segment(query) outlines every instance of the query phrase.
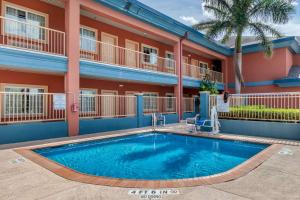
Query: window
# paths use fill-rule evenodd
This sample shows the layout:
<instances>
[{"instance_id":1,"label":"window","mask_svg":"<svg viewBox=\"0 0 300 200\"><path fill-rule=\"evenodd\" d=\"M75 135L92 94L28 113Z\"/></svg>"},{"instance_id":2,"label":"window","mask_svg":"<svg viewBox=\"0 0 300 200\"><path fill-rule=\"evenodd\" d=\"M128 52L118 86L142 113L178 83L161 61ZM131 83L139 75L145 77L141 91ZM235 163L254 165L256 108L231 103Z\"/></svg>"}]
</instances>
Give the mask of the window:
<instances>
[{"instance_id":1,"label":"window","mask_svg":"<svg viewBox=\"0 0 300 200\"><path fill-rule=\"evenodd\" d=\"M147 112L154 112L158 110L158 94L156 93L144 93L144 110Z\"/></svg>"},{"instance_id":2,"label":"window","mask_svg":"<svg viewBox=\"0 0 300 200\"><path fill-rule=\"evenodd\" d=\"M166 59L166 67L170 69L174 69L175 68L174 55L172 52L166 52L166 57L165 55Z\"/></svg>"},{"instance_id":3,"label":"window","mask_svg":"<svg viewBox=\"0 0 300 200\"><path fill-rule=\"evenodd\" d=\"M90 28L81 27L80 30L80 37L81 35L80 46L81 50L93 52L96 52L97 41L96 40L96 30L88 29Z\"/></svg>"},{"instance_id":4,"label":"window","mask_svg":"<svg viewBox=\"0 0 300 200\"><path fill-rule=\"evenodd\" d=\"M152 65L157 65L158 59L158 50L155 48L149 46L145 46L144 44L143 49L143 61L144 63L148 63Z\"/></svg>"},{"instance_id":5,"label":"window","mask_svg":"<svg viewBox=\"0 0 300 200\"><path fill-rule=\"evenodd\" d=\"M167 99L166 97L166 103L165 101L166 105L166 111L170 112L174 112L175 111L174 107L175 109L175 101L174 94L172 93L167 93L166 95Z\"/></svg>"},{"instance_id":6,"label":"window","mask_svg":"<svg viewBox=\"0 0 300 200\"><path fill-rule=\"evenodd\" d=\"M80 111L83 113L89 113L96 112L96 90L90 89L84 89L80 90Z\"/></svg>"},{"instance_id":7,"label":"window","mask_svg":"<svg viewBox=\"0 0 300 200\"><path fill-rule=\"evenodd\" d=\"M41 88L27 87L20 87L8 86L4 88L5 93L4 98L4 105L5 115L25 115L38 114L42 114L44 113L45 105L44 97L45 89Z\"/></svg>"},{"instance_id":8,"label":"window","mask_svg":"<svg viewBox=\"0 0 300 200\"><path fill-rule=\"evenodd\" d=\"M45 40L46 36L45 31L45 29L39 27L45 27L46 25L46 17L41 15L36 14L32 12L10 6L6 6L5 11L5 17L9 18L10 19L16 20L17 21L7 20L5 23L5 32L9 34L12 34L39 40Z\"/></svg>"},{"instance_id":9,"label":"window","mask_svg":"<svg viewBox=\"0 0 300 200\"><path fill-rule=\"evenodd\" d=\"M199 61L199 66L202 68L208 69L208 63L200 62Z\"/></svg>"}]
</instances>

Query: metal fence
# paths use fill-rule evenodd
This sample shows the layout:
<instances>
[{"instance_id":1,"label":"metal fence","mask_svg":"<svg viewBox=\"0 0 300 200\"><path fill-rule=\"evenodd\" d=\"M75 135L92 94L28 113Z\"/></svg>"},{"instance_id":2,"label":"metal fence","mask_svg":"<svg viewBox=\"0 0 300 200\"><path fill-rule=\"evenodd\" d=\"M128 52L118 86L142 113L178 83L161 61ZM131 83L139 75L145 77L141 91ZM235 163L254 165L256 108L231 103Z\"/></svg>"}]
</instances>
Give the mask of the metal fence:
<instances>
[{"instance_id":1,"label":"metal fence","mask_svg":"<svg viewBox=\"0 0 300 200\"><path fill-rule=\"evenodd\" d=\"M134 96L110 95L86 94L81 94L79 97L79 114L80 118L108 118L121 117L136 116L137 98L138 97Z\"/></svg>"},{"instance_id":2,"label":"metal fence","mask_svg":"<svg viewBox=\"0 0 300 200\"><path fill-rule=\"evenodd\" d=\"M172 59L165 58L157 56L157 54L151 53L148 54L114 45L91 39L85 37L81 37L80 46L81 46L80 55L82 59L85 59L99 62L104 63L130 67L130 68L143 69L168 73L176 74L176 61Z\"/></svg>"},{"instance_id":3,"label":"metal fence","mask_svg":"<svg viewBox=\"0 0 300 200\"><path fill-rule=\"evenodd\" d=\"M164 114L177 113L176 98L177 97L165 97L149 96L145 96L143 97L144 105L144 112L145 114L154 113L162 113Z\"/></svg>"},{"instance_id":4,"label":"metal fence","mask_svg":"<svg viewBox=\"0 0 300 200\"><path fill-rule=\"evenodd\" d=\"M66 104L65 99L65 94L51 93L37 93L15 92L0 92L0 124L21 123L25 122L42 121L53 121L66 120L66 113L65 106ZM59 103L57 100L54 99L59 99Z\"/></svg>"},{"instance_id":5,"label":"metal fence","mask_svg":"<svg viewBox=\"0 0 300 200\"><path fill-rule=\"evenodd\" d=\"M195 112L195 102L196 98L192 97L184 97L183 100L183 112Z\"/></svg>"},{"instance_id":6,"label":"metal fence","mask_svg":"<svg viewBox=\"0 0 300 200\"><path fill-rule=\"evenodd\" d=\"M209 69L198 66L190 65L192 64L185 64L187 63L183 64L183 75L203 80L206 77L208 80L221 83L223 82L223 73L221 72L214 71Z\"/></svg>"},{"instance_id":7,"label":"metal fence","mask_svg":"<svg viewBox=\"0 0 300 200\"><path fill-rule=\"evenodd\" d=\"M56 30L20 21L14 19L6 18L0 15L0 45L36 51L59 55L65 55L65 33L61 31Z\"/></svg>"},{"instance_id":8,"label":"metal fence","mask_svg":"<svg viewBox=\"0 0 300 200\"><path fill-rule=\"evenodd\" d=\"M300 122L300 92L291 92L289 93L265 93L243 94L234 94L230 95L229 100L230 108L230 112L223 112L219 113L219 118L234 119L256 120L271 121L298 122ZM215 106L217 103L216 96L210 95L210 107Z\"/></svg>"}]
</instances>

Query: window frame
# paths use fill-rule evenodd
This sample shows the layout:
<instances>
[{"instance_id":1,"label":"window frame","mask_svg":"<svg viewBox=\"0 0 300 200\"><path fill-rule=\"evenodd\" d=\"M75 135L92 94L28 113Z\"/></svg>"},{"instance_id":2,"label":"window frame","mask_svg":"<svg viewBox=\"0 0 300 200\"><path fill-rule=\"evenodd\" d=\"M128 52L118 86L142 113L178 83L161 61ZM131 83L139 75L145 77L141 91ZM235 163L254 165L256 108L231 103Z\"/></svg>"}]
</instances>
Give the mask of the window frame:
<instances>
[{"instance_id":1,"label":"window frame","mask_svg":"<svg viewBox=\"0 0 300 200\"><path fill-rule=\"evenodd\" d=\"M209 69L209 64L207 62L199 61L199 67L207 69ZM208 67L201 67L201 63L203 66L203 64L207 66Z\"/></svg>"},{"instance_id":2,"label":"window frame","mask_svg":"<svg viewBox=\"0 0 300 200\"><path fill-rule=\"evenodd\" d=\"M2 14L1 15L5 17L7 8L8 7L18 10L24 11L26 14L26 18L29 12L30 13L43 17L44 17L45 21L45 26L42 28L45 28L45 30L49 29L49 15L46 13L40 12L30 8L22 6L10 2L4 1L2 1L2 11L1 9ZM47 31L45 31L45 38L43 39L37 39L28 37L24 37L24 36L12 33L7 33L5 30L5 23L2 23L1 30L2 35L8 35L17 36L21 38L29 38L33 41L47 43L49 39L48 36ZM31 24L27 22L27 17L25 23L26 24ZM36 26L39 27L43 27L41 26ZM18 21L17 19L16 21Z\"/></svg>"},{"instance_id":3,"label":"window frame","mask_svg":"<svg viewBox=\"0 0 300 200\"><path fill-rule=\"evenodd\" d=\"M149 45L145 44L142 44L141 47L141 51L143 55L142 63L148 65L154 66L158 66L159 64L159 48ZM150 62L145 62L144 57L145 54L150 56L150 55L152 54L148 54L144 53L144 47L151 49L155 49L157 51L156 58L157 56L157 60L156 64L153 64ZM151 57L150 57L150 61L151 61Z\"/></svg>"},{"instance_id":4,"label":"window frame","mask_svg":"<svg viewBox=\"0 0 300 200\"><path fill-rule=\"evenodd\" d=\"M176 100L175 103L175 108L172 102L172 108L169 108L168 105L169 101L168 103L168 98L166 100L166 111L169 113L176 113L176 108L175 110L176 104ZM166 92L165 97L172 97L173 97L174 99L175 95L174 93L167 93Z\"/></svg>"},{"instance_id":5,"label":"window frame","mask_svg":"<svg viewBox=\"0 0 300 200\"><path fill-rule=\"evenodd\" d=\"M168 70L172 70L173 72L173 69L175 74L176 69L175 71L176 66L175 61L175 56L174 52L169 51L165 51L165 56L166 60L165 64L166 62L166 67ZM170 65L170 60L173 60L173 65L175 66L170 66L169 63ZM172 55L173 59L167 57L167 55Z\"/></svg>"},{"instance_id":6,"label":"window frame","mask_svg":"<svg viewBox=\"0 0 300 200\"><path fill-rule=\"evenodd\" d=\"M98 109L98 99L97 97L98 93L98 89L92 88L80 88L80 95L83 90L93 91L95 92L94 96L95 100L95 110L93 111L82 111L81 102L79 102L80 106L79 104L80 109L78 110L80 110L80 114L96 114Z\"/></svg>"},{"instance_id":7,"label":"window frame","mask_svg":"<svg viewBox=\"0 0 300 200\"><path fill-rule=\"evenodd\" d=\"M156 109L145 109L145 101L144 99L144 103L143 108L145 113L145 110L147 114L151 114L151 112L155 112L159 111L159 103L160 102L156 101ZM143 98L145 95L146 94L155 94L157 98L158 96L159 98L159 92L142 92L143 94ZM149 106L150 108L150 105Z\"/></svg>"},{"instance_id":8,"label":"window frame","mask_svg":"<svg viewBox=\"0 0 300 200\"><path fill-rule=\"evenodd\" d=\"M6 113L6 106L5 89L8 88L14 88L33 89L42 89L44 90L43 94L47 94L48 92L48 87L44 85L39 85L21 84L15 84L5 83L1 83L0 86L0 91L5 93L4 94L3 96L2 94L0 98L4 98L2 99L0 99L0 103L1 101L2 103L0 106L1 110L3 111L2 114L3 117L9 117L10 115ZM26 113L14 114L15 117L26 116L33 116L31 115L39 116L43 116L47 113L46 110L48 110L49 102L48 102L45 97L42 102L43 102L42 108L43 106L43 112L41 113Z\"/></svg>"},{"instance_id":9,"label":"window frame","mask_svg":"<svg viewBox=\"0 0 300 200\"><path fill-rule=\"evenodd\" d=\"M92 53L94 54L98 52L98 48L99 49L97 44L98 40L98 29L83 25L80 25L80 33L82 28L83 29L96 33L95 34L95 49L94 51L83 49L81 47L81 43L80 46L80 51L86 52L88 53ZM80 36L81 38L81 33Z\"/></svg>"}]
</instances>

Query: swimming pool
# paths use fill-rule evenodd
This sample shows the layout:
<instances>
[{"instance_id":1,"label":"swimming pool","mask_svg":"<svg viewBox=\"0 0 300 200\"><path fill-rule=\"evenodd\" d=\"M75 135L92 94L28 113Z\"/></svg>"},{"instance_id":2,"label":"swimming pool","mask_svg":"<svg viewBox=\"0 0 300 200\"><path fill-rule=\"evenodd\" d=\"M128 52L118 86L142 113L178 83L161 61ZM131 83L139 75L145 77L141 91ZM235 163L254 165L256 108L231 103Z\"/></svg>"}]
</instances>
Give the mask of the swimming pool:
<instances>
[{"instance_id":1,"label":"swimming pool","mask_svg":"<svg viewBox=\"0 0 300 200\"><path fill-rule=\"evenodd\" d=\"M37 153L49 159L62 165L84 174L114 178L142 180L159 180L182 179L207 176L224 172L235 167L255 155L270 145L207 138L181 135L169 133L150 132L140 134L124 136L71 144L60 146L43 148L33 150Z\"/></svg>"}]
</instances>

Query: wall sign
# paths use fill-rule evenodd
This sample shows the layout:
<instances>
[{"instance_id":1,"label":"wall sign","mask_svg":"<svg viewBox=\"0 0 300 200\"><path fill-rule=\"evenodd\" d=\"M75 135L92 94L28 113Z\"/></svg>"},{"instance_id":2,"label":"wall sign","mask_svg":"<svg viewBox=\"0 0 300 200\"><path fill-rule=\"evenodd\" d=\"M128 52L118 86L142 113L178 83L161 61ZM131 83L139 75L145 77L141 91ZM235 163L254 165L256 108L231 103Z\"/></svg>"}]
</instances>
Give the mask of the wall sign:
<instances>
[{"instance_id":1,"label":"wall sign","mask_svg":"<svg viewBox=\"0 0 300 200\"><path fill-rule=\"evenodd\" d=\"M217 111L220 112L230 112L229 107L229 105L230 99L228 99L227 103L224 102L223 95L218 95L217 98Z\"/></svg>"},{"instance_id":2,"label":"wall sign","mask_svg":"<svg viewBox=\"0 0 300 200\"><path fill-rule=\"evenodd\" d=\"M66 95L64 94L54 94L53 97L53 106L54 110L62 110L66 109Z\"/></svg>"}]
</instances>

